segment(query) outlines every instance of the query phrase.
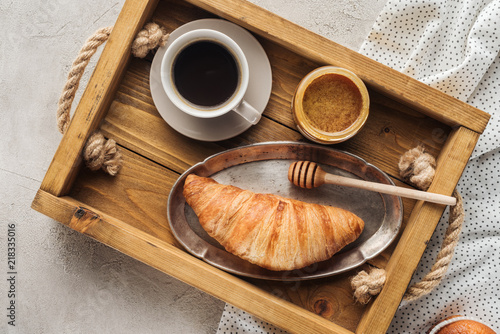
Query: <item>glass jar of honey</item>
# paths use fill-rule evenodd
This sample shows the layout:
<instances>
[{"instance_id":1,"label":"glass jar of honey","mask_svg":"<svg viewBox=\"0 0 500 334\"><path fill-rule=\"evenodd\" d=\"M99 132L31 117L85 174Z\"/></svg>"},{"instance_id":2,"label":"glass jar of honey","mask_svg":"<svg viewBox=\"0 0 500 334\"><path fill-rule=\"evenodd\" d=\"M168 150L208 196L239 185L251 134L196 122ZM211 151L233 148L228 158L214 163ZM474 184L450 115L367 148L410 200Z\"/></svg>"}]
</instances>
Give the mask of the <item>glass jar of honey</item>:
<instances>
[{"instance_id":1,"label":"glass jar of honey","mask_svg":"<svg viewBox=\"0 0 500 334\"><path fill-rule=\"evenodd\" d=\"M305 76L300 82L296 89L292 102L292 113L298 129L305 137L315 142L323 144L332 144L344 141L358 133L365 123L369 113L369 96L366 87L361 79L349 70L333 66L325 66L314 70Z\"/></svg>"}]
</instances>

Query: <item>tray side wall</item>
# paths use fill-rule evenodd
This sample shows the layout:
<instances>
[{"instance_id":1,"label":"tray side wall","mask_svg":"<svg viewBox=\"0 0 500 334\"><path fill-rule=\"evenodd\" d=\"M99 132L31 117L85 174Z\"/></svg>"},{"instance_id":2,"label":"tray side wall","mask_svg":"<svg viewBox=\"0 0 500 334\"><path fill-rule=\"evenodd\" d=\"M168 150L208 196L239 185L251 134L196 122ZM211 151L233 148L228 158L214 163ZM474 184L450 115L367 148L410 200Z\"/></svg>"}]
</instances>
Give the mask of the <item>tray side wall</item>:
<instances>
[{"instance_id":1,"label":"tray side wall","mask_svg":"<svg viewBox=\"0 0 500 334\"><path fill-rule=\"evenodd\" d=\"M386 267L387 277L384 287L373 303L365 312L355 333L385 333L389 326L400 303L420 260L445 208L441 205L419 201L415 206L400 240ZM435 177L428 191L451 195L463 172L476 143L479 138L479 134L468 129L461 127L453 131L438 159Z\"/></svg>"},{"instance_id":2,"label":"tray side wall","mask_svg":"<svg viewBox=\"0 0 500 334\"><path fill-rule=\"evenodd\" d=\"M121 11L95 69L78 105L68 128L59 145L54 157L41 185L41 189L57 196L67 194L78 172L82 161L81 154L88 137L96 130L107 111L130 58L132 42L139 31L155 9L158 0L127 0Z\"/></svg>"}]
</instances>

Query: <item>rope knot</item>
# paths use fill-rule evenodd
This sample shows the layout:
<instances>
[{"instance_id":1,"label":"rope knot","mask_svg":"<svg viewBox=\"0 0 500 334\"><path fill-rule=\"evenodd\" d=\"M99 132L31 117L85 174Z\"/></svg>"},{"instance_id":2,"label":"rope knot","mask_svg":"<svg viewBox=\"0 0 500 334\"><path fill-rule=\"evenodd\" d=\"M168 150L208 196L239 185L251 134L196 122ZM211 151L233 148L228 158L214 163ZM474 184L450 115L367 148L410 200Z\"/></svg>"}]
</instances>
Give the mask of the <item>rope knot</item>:
<instances>
[{"instance_id":1,"label":"rope knot","mask_svg":"<svg viewBox=\"0 0 500 334\"><path fill-rule=\"evenodd\" d=\"M151 22L146 24L142 30L138 33L132 45L132 51L133 55L140 58L144 58L150 50L154 49L159 46L164 46L169 36L169 34L166 29L153 22Z\"/></svg>"},{"instance_id":2,"label":"rope knot","mask_svg":"<svg viewBox=\"0 0 500 334\"><path fill-rule=\"evenodd\" d=\"M413 184L419 188L424 190L428 189L434 177L435 173L436 162L434 157L425 151L424 146L418 146L404 153L401 157L398 165L400 170L400 174L404 180Z\"/></svg>"},{"instance_id":3,"label":"rope knot","mask_svg":"<svg viewBox=\"0 0 500 334\"><path fill-rule=\"evenodd\" d=\"M360 272L355 276L351 280L351 285L354 291L354 296L359 302L363 304L367 304L371 300L372 296L378 295L382 289L385 283L386 278L386 274L385 270L376 268L372 268L368 273L364 270Z\"/></svg>"},{"instance_id":4,"label":"rope knot","mask_svg":"<svg viewBox=\"0 0 500 334\"><path fill-rule=\"evenodd\" d=\"M120 169L122 164L122 155L118 149L115 141L111 139L106 140L102 134L98 132L96 132L89 137L85 146L83 153L84 159L88 168L95 171L101 168L111 175L116 175Z\"/></svg>"}]
</instances>

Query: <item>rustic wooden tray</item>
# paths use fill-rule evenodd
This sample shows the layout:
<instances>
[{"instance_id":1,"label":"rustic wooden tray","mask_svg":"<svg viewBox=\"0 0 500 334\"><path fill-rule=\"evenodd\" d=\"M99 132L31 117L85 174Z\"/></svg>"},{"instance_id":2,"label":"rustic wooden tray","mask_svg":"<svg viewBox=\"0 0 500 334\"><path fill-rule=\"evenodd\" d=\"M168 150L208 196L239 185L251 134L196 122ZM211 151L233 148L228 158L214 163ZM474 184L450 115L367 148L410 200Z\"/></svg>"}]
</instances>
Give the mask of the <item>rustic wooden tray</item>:
<instances>
[{"instance_id":1,"label":"rustic wooden tray","mask_svg":"<svg viewBox=\"0 0 500 334\"><path fill-rule=\"evenodd\" d=\"M387 269L387 281L380 295L366 307L354 302L349 280L355 271L330 278L299 282L281 282L239 278L215 268L187 253L170 233L166 212L167 200L171 187L183 171L212 154L247 144L268 141L306 141L295 129L290 110L290 102L294 89L302 77L316 67L327 64L344 67L358 74L368 86L371 99L370 116L365 127L355 138L334 147L356 154L389 174L397 185L405 185L398 177L397 163L401 154L421 143L438 159L436 175L429 191L450 195L458 182L477 141L487 124L489 115L365 57L289 22L252 4L239 0L167 0L161 1L127 0L86 89L31 207L74 229L166 273L289 331L299 333L384 333L389 326L413 273L444 210L440 205L404 200L404 221L401 235L386 251L361 267L374 266ZM259 124L233 139L215 143L204 143L189 139L172 130L160 117L151 98L149 83L150 59L141 60L130 56L131 44L136 34L150 18L172 30L191 20L220 16L241 26L254 34L267 52L273 70L273 87L270 101ZM115 177L81 168L81 152L87 138L97 127L120 145L125 159L122 171Z\"/></svg>"}]
</instances>

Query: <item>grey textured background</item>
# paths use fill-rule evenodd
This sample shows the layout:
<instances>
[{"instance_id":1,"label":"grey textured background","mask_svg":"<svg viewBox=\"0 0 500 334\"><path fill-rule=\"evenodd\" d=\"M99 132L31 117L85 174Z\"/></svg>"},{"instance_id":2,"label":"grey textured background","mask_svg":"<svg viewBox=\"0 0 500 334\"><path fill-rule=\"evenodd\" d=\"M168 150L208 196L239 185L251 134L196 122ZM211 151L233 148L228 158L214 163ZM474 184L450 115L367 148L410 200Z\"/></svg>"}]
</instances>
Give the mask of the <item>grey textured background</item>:
<instances>
[{"instance_id":1,"label":"grey textured background","mask_svg":"<svg viewBox=\"0 0 500 334\"><path fill-rule=\"evenodd\" d=\"M58 99L72 62L86 38L99 28L113 24L125 1L27 0L0 0L0 133L2 137L0 148L0 319L0 333L212 333L216 331L224 303L95 241L83 236L31 209L30 205L46 172L61 137L56 127L55 114ZM386 0L251 0L256 4L328 38L354 50L358 50ZM7 226L10 222L16 224L16 327L7 325L8 290L7 277ZM88 67L81 85L85 85L100 54L96 54ZM80 88L74 107L83 89Z\"/></svg>"}]
</instances>

